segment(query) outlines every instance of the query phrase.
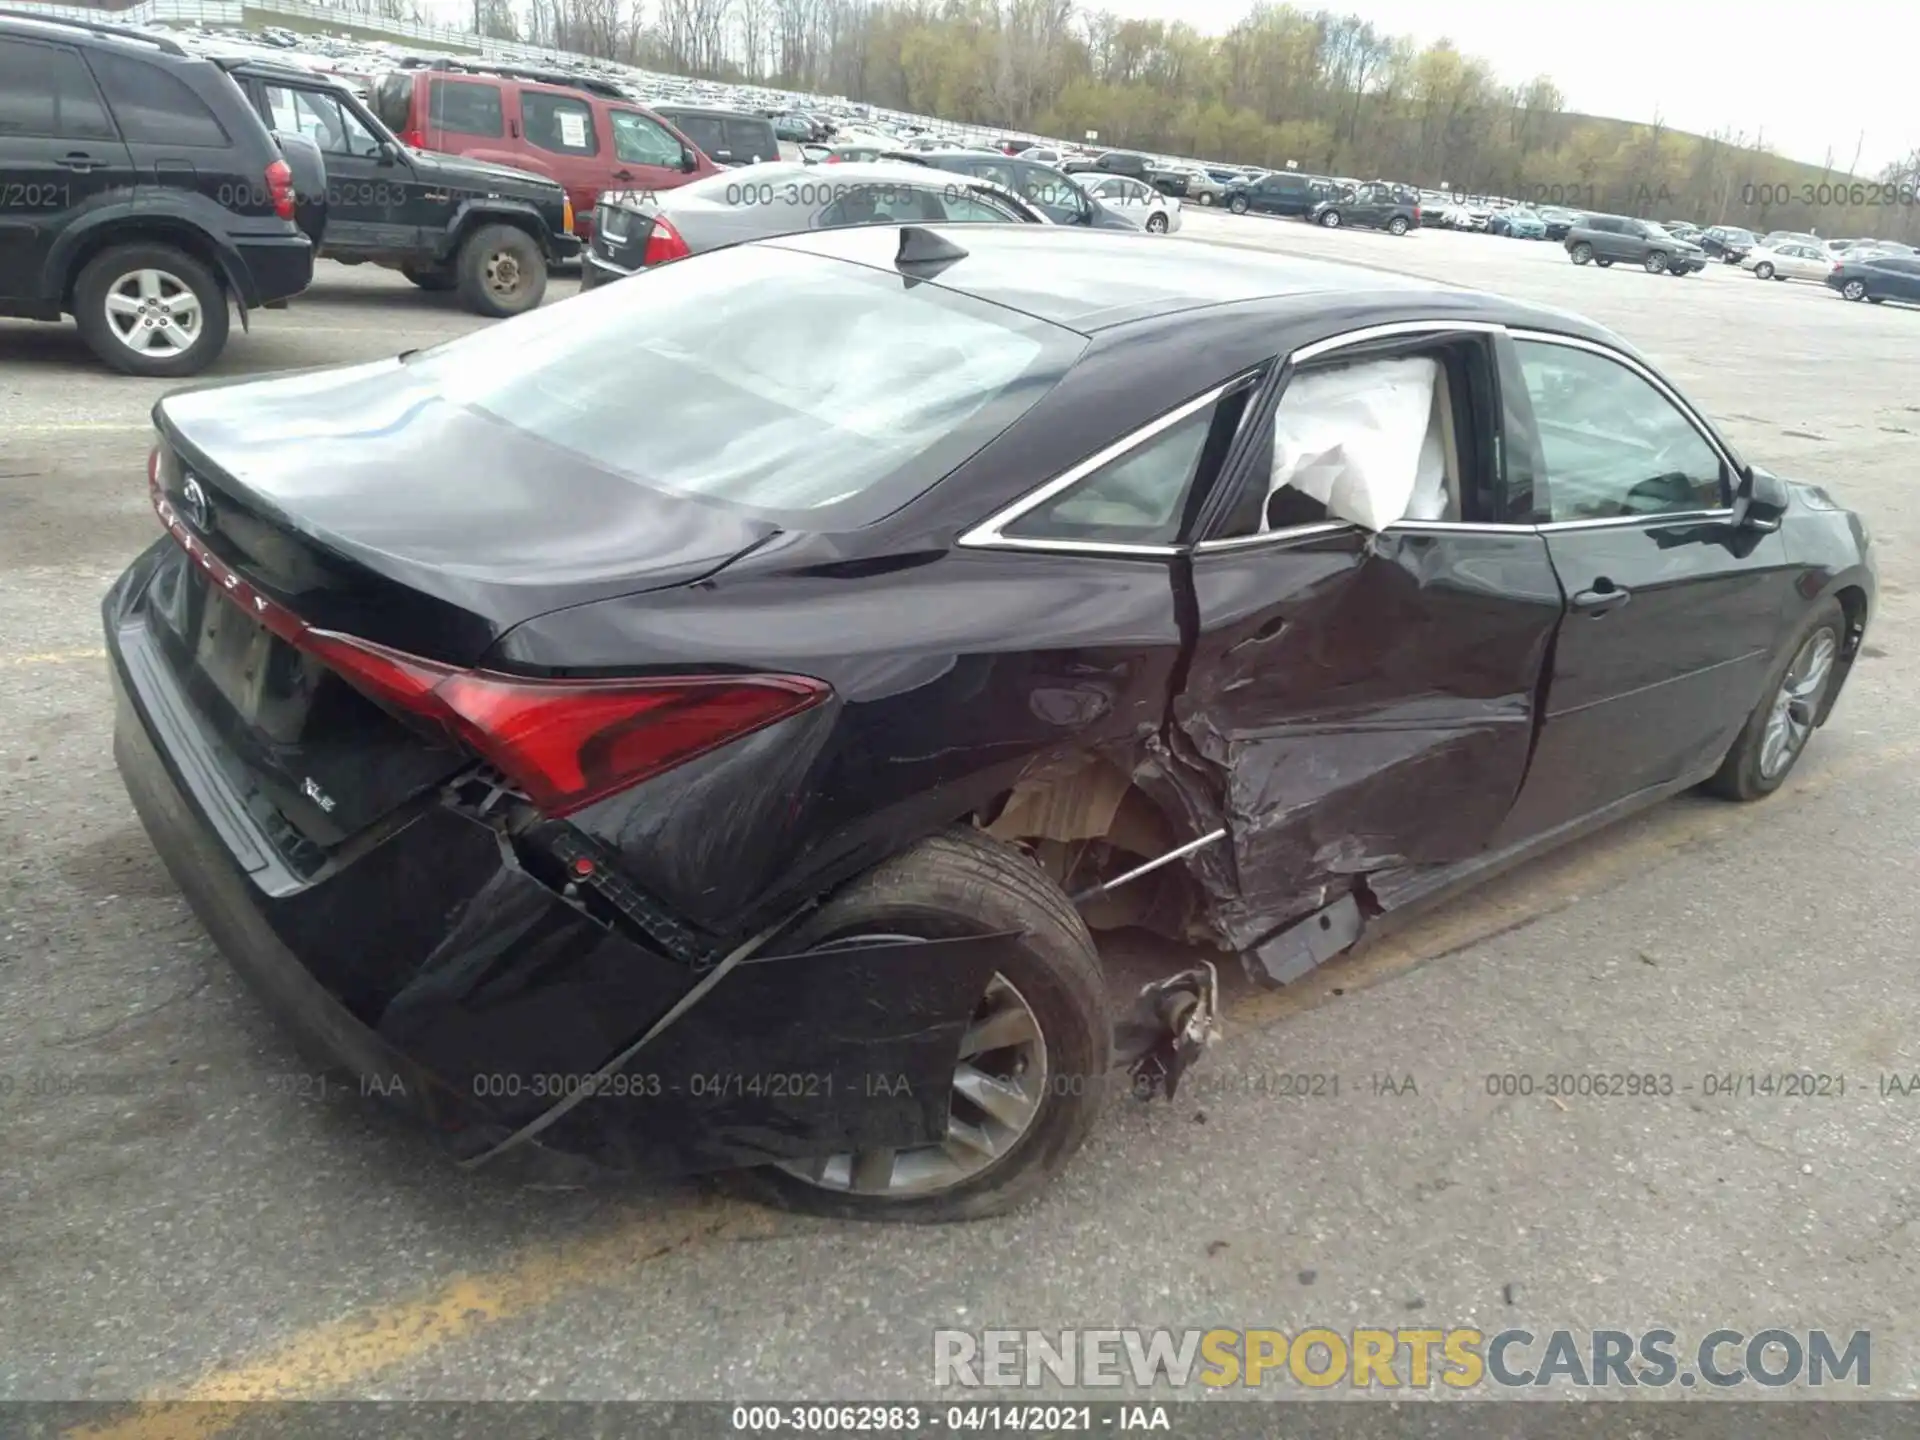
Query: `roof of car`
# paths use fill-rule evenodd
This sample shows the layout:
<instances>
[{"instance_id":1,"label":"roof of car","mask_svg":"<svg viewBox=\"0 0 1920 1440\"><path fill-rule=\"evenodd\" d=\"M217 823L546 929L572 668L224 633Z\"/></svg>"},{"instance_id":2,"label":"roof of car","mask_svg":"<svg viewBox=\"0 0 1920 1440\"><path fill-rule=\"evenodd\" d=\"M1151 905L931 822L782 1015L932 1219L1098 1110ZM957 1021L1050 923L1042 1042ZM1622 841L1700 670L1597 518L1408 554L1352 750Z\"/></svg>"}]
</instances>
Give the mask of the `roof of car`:
<instances>
[{"instance_id":1,"label":"roof of car","mask_svg":"<svg viewBox=\"0 0 1920 1440\"><path fill-rule=\"evenodd\" d=\"M1143 234L1071 227L958 225L930 227L966 251L966 257L942 269L938 284L1086 333L1188 310L1258 300L1370 294L1387 304L1415 310L1430 301L1438 313L1468 315L1584 335L1620 345L1618 338L1581 317L1398 272L1268 251ZM880 268L892 268L899 243L893 227L858 227L783 237L777 243Z\"/></svg>"}]
</instances>

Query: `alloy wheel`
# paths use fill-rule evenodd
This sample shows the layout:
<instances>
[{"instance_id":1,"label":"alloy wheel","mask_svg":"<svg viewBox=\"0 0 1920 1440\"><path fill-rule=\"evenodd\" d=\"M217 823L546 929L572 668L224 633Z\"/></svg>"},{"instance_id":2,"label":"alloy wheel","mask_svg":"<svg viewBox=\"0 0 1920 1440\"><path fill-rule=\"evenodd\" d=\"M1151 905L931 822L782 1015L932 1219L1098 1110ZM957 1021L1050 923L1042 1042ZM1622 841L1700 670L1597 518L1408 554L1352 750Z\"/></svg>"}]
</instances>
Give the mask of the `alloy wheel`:
<instances>
[{"instance_id":1,"label":"alloy wheel","mask_svg":"<svg viewBox=\"0 0 1920 1440\"><path fill-rule=\"evenodd\" d=\"M204 319L199 298L183 281L169 272L156 269L141 269L122 276L109 287L105 299L106 318L113 333L126 348L141 354L163 357L179 355L191 349L200 336Z\"/></svg>"},{"instance_id":2,"label":"alloy wheel","mask_svg":"<svg viewBox=\"0 0 1920 1440\"><path fill-rule=\"evenodd\" d=\"M1866 287L1863 281L1856 279L1847 281L1841 293L1850 301L1859 301L1866 296Z\"/></svg>"},{"instance_id":3,"label":"alloy wheel","mask_svg":"<svg viewBox=\"0 0 1920 1440\"><path fill-rule=\"evenodd\" d=\"M1049 1080L1047 1048L1038 1017L1016 987L998 972L990 980L963 1037L954 1072L947 1133L940 1143L910 1148L843 1152L809 1160L784 1162L779 1167L796 1178L825 1189L903 1199L943 1191L967 1181L1007 1155L1029 1131L1041 1112ZM820 949L899 943L920 938L900 935L868 935L832 942Z\"/></svg>"},{"instance_id":4,"label":"alloy wheel","mask_svg":"<svg viewBox=\"0 0 1920 1440\"><path fill-rule=\"evenodd\" d=\"M1759 759L1761 777L1772 780L1783 774L1797 756L1810 733L1837 654L1838 641L1833 629L1823 626L1808 637L1785 673L1768 716Z\"/></svg>"}]
</instances>

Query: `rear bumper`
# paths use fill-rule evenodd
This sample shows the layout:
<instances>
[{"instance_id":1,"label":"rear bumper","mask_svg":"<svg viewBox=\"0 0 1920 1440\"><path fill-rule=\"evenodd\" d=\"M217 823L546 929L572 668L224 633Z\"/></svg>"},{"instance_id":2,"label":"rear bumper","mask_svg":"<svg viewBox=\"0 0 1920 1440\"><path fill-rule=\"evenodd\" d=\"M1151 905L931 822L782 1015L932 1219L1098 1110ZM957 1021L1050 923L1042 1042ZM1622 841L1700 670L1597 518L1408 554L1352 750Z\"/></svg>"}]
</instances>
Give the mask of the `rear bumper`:
<instances>
[{"instance_id":1,"label":"rear bumper","mask_svg":"<svg viewBox=\"0 0 1920 1440\"><path fill-rule=\"evenodd\" d=\"M240 792L229 756L176 677L145 616L149 587L183 556L165 539L139 558L106 596L103 617L115 703L115 758L136 811L173 877L227 960L315 1055L358 1076L362 1089L423 1118L454 1158L471 1163L558 1107L567 1110L525 1153L666 1173L717 1169L852 1150L920 1145L944 1136L955 1060L974 1006L1002 959L1005 937L876 945L827 953L757 955L732 971L637 1056L620 1058L694 987L701 974L569 902L524 869L514 845L437 793L359 837L319 867L294 868L260 819L260 797Z\"/></svg>"},{"instance_id":2,"label":"rear bumper","mask_svg":"<svg viewBox=\"0 0 1920 1440\"><path fill-rule=\"evenodd\" d=\"M238 238L234 244L240 262L237 283L244 288L242 298L250 309L290 298L304 291L311 284L315 258L313 245L304 234L281 237Z\"/></svg>"},{"instance_id":3,"label":"rear bumper","mask_svg":"<svg viewBox=\"0 0 1920 1440\"><path fill-rule=\"evenodd\" d=\"M589 246L581 253L582 272L580 286L583 291L623 278L633 273L609 262L597 255Z\"/></svg>"}]
</instances>

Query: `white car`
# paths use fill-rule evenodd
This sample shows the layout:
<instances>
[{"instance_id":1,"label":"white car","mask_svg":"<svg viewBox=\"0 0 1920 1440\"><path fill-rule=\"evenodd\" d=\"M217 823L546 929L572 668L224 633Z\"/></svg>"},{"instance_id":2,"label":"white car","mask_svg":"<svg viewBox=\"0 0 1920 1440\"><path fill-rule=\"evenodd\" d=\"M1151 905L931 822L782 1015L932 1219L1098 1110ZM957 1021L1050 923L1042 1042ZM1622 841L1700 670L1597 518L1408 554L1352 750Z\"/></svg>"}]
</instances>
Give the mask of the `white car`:
<instances>
[{"instance_id":1,"label":"white car","mask_svg":"<svg viewBox=\"0 0 1920 1440\"><path fill-rule=\"evenodd\" d=\"M1181 203L1177 198L1164 195L1146 183L1126 176L1112 175L1097 178L1083 172L1076 177L1087 194L1143 230L1162 234L1177 231L1181 224Z\"/></svg>"},{"instance_id":2,"label":"white car","mask_svg":"<svg viewBox=\"0 0 1920 1440\"><path fill-rule=\"evenodd\" d=\"M1824 246L1786 241L1771 247L1755 247L1739 263L1758 278L1784 280L1791 278L1825 281L1836 266L1837 260Z\"/></svg>"}]
</instances>

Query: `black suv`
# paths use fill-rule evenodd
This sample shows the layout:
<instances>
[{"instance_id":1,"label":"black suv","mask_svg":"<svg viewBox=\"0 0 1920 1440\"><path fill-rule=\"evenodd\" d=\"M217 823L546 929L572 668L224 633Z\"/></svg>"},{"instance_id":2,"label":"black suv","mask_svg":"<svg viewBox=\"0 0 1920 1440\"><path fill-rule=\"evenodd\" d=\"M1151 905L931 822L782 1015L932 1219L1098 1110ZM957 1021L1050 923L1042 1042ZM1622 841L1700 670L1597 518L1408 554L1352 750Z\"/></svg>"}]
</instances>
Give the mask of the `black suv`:
<instances>
[{"instance_id":1,"label":"black suv","mask_svg":"<svg viewBox=\"0 0 1920 1440\"><path fill-rule=\"evenodd\" d=\"M1421 226L1421 208L1418 192L1406 186L1383 181L1374 181L1319 201L1308 210L1306 218L1326 228L1354 225L1386 230L1397 237Z\"/></svg>"},{"instance_id":2,"label":"black suv","mask_svg":"<svg viewBox=\"0 0 1920 1440\"><path fill-rule=\"evenodd\" d=\"M1305 219L1321 202L1345 198L1349 193L1332 178L1289 171L1268 173L1256 179L1229 184L1223 203L1235 214L1265 213Z\"/></svg>"},{"instance_id":3,"label":"black suv","mask_svg":"<svg viewBox=\"0 0 1920 1440\"><path fill-rule=\"evenodd\" d=\"M228 335L230 302L241 310L282 303L308 286L315 262L311 242L295 222L294 174L280 148L226 74L171 40L109 25L39 18L0 10L0 315L52 321L71 313L88 345L107 364L128 374L173 377L199 373L221 353Z\"/></svg>"},{"instance_id":4,"label":"black suv","mask_svg":"<svg viewBox=\"0 0 1920 1440\"><path fill-rule=\"evenodd\" d=\"M1090 159L1080 158L1065 161L1061 168L1065 173L1078 174L1093 172L1124 175L1150 184L1154 168L1144 156L1133 152L1110 150Z\"/></svg>"},{"instance_id":5,"label":"black suv","mask_svg":"<svg viewBox=\"0 0 1920 1440\"><path fill-rule=\"evenodd\" d=\"M457 292L465 308L487 317L507 317L536 307L544 296L550 263L576 260L581 252L565 188L546 177L459 156L408 150L347 87L311 71L265 59L220 60L276 135L296 134L315 142L325 163L324 236L317 238L322 256L348 264L374 263L399 270L422 289ZM300 176L301 200L308 182Z\"/></svg>"},{"instance_id":6,"label":"black suv","mask_svg":"<svg viewBox=\"0 0 1920 1440\"><path fill-rule=\"evenodd\" d=\"M1604 269L1619 260L1641 266L1651 273L1666 273L1682 276L1705 268L1707 257L1701 246L1675 236L1650 220L1610 215L1590 215L1569 230L1564 243L1572 261L1579 266L1592 262Z\"/></svg>"}]
</instances>

